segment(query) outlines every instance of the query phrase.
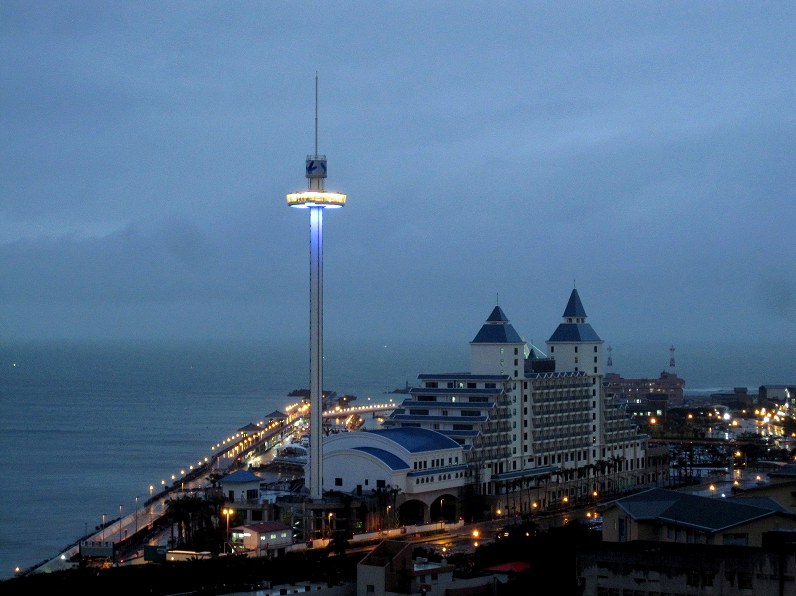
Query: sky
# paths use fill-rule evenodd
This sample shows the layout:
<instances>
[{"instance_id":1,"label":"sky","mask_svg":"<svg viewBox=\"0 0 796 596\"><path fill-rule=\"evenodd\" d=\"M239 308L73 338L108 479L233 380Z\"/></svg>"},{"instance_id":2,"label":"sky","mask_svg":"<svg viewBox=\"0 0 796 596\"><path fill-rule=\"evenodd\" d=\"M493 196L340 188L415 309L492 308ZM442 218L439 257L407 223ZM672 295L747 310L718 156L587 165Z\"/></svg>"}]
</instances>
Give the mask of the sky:
<instances>
[{"instance_id":1,"label":"sky","mask_svg":"<svg viewBox=\"0 0 796 596\"><path fill-rule=\"evenodd\" d=\"M319 152L329 157L327 188L348 194L347 206L325 214L325 340L397 343L413 340L471 341L497 300L522 337L539 345L554 332L574 284L595 329L606 341L792 341L796 328L796 5L791 2L178 2L46 2L3 0L0 14L0 339L299 339L308 336L309 232L308 212L287 208L285 194L306 188L303 160L314 151L315 74L319 77Z\"/></svg>"}]
</instances>

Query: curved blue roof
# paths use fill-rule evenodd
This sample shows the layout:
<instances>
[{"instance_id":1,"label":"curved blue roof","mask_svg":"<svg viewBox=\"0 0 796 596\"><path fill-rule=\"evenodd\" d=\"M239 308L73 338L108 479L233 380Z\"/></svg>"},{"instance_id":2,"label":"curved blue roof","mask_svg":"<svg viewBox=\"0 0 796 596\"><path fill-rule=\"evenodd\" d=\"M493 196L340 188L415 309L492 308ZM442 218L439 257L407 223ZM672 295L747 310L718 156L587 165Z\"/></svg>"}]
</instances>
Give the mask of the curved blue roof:
<instances>
[{"instance_id":1,"label":"curved blue roof","mask_svg":"<svg viewBox=\"0 0 796 596\"><path fill-rule=\"evenodd\" d=\"M420 452L454 448L461 448L458 443L436 431L422 428L410 427L398 427L400 428L381 429L367 432L381 436L393 441L401 446L411 453L416 453Z\"/></svg>"},{"instance_id":2,"label":"curved blue roof","mask_svg":"<svg viewBox=\"0 0 796 596\"><path fill-rule=\"evenodd\" d=\"M386 464L390 469L395 470L408 469L409 465L399 457L383 449L372 447L362 446L360 447L354 447L353 449L367 453L376 457Z\"/></svg>"},{"instance_id":3,"label":"curved blue roof","mask_svg":"<svg viewBox=\"0 0 796 596\"><path fill-rule=\"evenodd\" d=\"M551 342L598 342L602 341L593 329L590 324L584 323L579 324L573 323L561 323L548 341Z\"/></svg>"}]
</instances>

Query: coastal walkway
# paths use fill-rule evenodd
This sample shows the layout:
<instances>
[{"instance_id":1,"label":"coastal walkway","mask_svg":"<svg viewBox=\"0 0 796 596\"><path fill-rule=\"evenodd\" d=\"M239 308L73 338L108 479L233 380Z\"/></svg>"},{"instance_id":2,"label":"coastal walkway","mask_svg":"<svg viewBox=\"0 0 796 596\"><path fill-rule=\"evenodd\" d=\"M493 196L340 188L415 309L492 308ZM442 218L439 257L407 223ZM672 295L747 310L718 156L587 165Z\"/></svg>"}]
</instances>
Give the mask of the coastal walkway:
<instances>
[{"instance_id":1,"label":"coastal walkway","mask_svg":"<svg viewBox=\"0 0 796 596\"><path fill-rule=\"evenodd\" d=\"M124 516L123 510L119 519L110 521L104 528L83 537L51 559L25 570L24 574L64 570L74 566L73 560L80 552L81 546L96 552L112 552L123 549L128 552L135 549L142 550L144 544L159 544L157 527L162 526L161 518L166 514L168 500L208 489L215 483L214 479L238 468L250 453L269 450L294 433L293 416L284 420L273 422L259 431L240 433L233 438L220 443L216 452L181 478L175 478L171 485L167 485L165 480L161 481L164 488L158 493L149 498L142 506Z\"/></svg>"},{"instance_id":2,"label":"coastal walkway","mask_svg":"<svg viewBox=\"0 0 796 596\"><path fill-rule=\"evenodd\" d=\"M250 454L268 452L297 431L297 423L305 413L304 408L288 408L289 415L284 419L271 421L261 429L242 431L216 445L216 451L211 456L189 468L188 473L179 478L173 477L170 485L165 479L161 481L162 490L147 499L142 506L127 514L120 510L120 519L112 520L104 527L81 538L51 559L27 569L24 573L50 572L71 568L82 546L85 550L97 552L142 551L144 544L159 544L164 539L163 518L167 510L167 501L211 488L215 483L216 479L240 467ZM391 411L398 407L396 403L378 403L325 411L323 417L329 419L340 418L354 414L370 413L374 415Z\"/></svg>"}]
</instances>

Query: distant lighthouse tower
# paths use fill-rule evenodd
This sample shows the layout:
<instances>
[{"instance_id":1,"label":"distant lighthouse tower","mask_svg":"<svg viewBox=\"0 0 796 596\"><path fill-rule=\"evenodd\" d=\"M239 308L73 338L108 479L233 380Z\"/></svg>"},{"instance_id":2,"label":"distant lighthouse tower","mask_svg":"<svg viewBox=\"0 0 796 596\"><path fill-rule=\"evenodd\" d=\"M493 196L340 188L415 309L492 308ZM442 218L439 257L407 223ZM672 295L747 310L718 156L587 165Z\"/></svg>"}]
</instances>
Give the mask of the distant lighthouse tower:
<instances>
[{"instance_id":1,"label":"distant lighthouse tower","mask_svg":"<svg viewBox=\"0 0 796 596\"><path fill-rule=\"evenodd\" d=\"M313 500L322 498L322 423L323 357L323 212L325 208L342 208L346 202L346 194L324 191L324 180L327 176L327 167L326 156L318 154L318 78L316 74L315 83L315 154L306 157L306 177L308 181L308 191L287 194L287 205L296 208L309 209L310 221L310 429L311 437L308 487Z\"/></svg>"}]
</instances>

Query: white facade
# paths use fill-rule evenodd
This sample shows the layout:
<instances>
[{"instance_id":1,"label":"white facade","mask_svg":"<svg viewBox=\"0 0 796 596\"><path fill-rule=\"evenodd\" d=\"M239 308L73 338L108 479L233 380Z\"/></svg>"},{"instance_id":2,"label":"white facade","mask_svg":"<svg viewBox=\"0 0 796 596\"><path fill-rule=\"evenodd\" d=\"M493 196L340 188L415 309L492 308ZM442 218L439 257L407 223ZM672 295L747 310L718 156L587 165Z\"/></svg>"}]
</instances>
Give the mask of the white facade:
<instances>
[{"instance_id":1,"label":"white facade","mask_svg":"<svg viewBox=\"0 0 796 596\"><path fill-rule=\"evenodd\" d=\"M577 291L573 291L564 313L563 321L547 343L550 357L539 357L536 352L530 352L501 309L496 307L471 343L471 373L420 374L421 387L410 390L410 396L385 424L397 427L418 426L435 429L463 445L468 463L468 484L475 485L481 494L495 496L496 508L517 513L529 512L534 505L545 507L566 503L571 499L590 500L606 491L643 484L647 476L644 471L646 436L640 436L625 414L606 398L602 380L602 341L587 322Z\"/></svg>"},{"instance_id":2,"label":"white facade","mask_svg":"<svg viewBox=\"0 0 796 596\"><path fill-rule=\"evenodd\" d=\"M344 433L331 436L324 440L324 486L336 491L353 494L369 494L371 490L388 487L397 488L405 495L435 494L441 491L456 493L464 483L466 469L462 447L450 439L434 431L416 428Z\"/></svg>"}]
</instances>

